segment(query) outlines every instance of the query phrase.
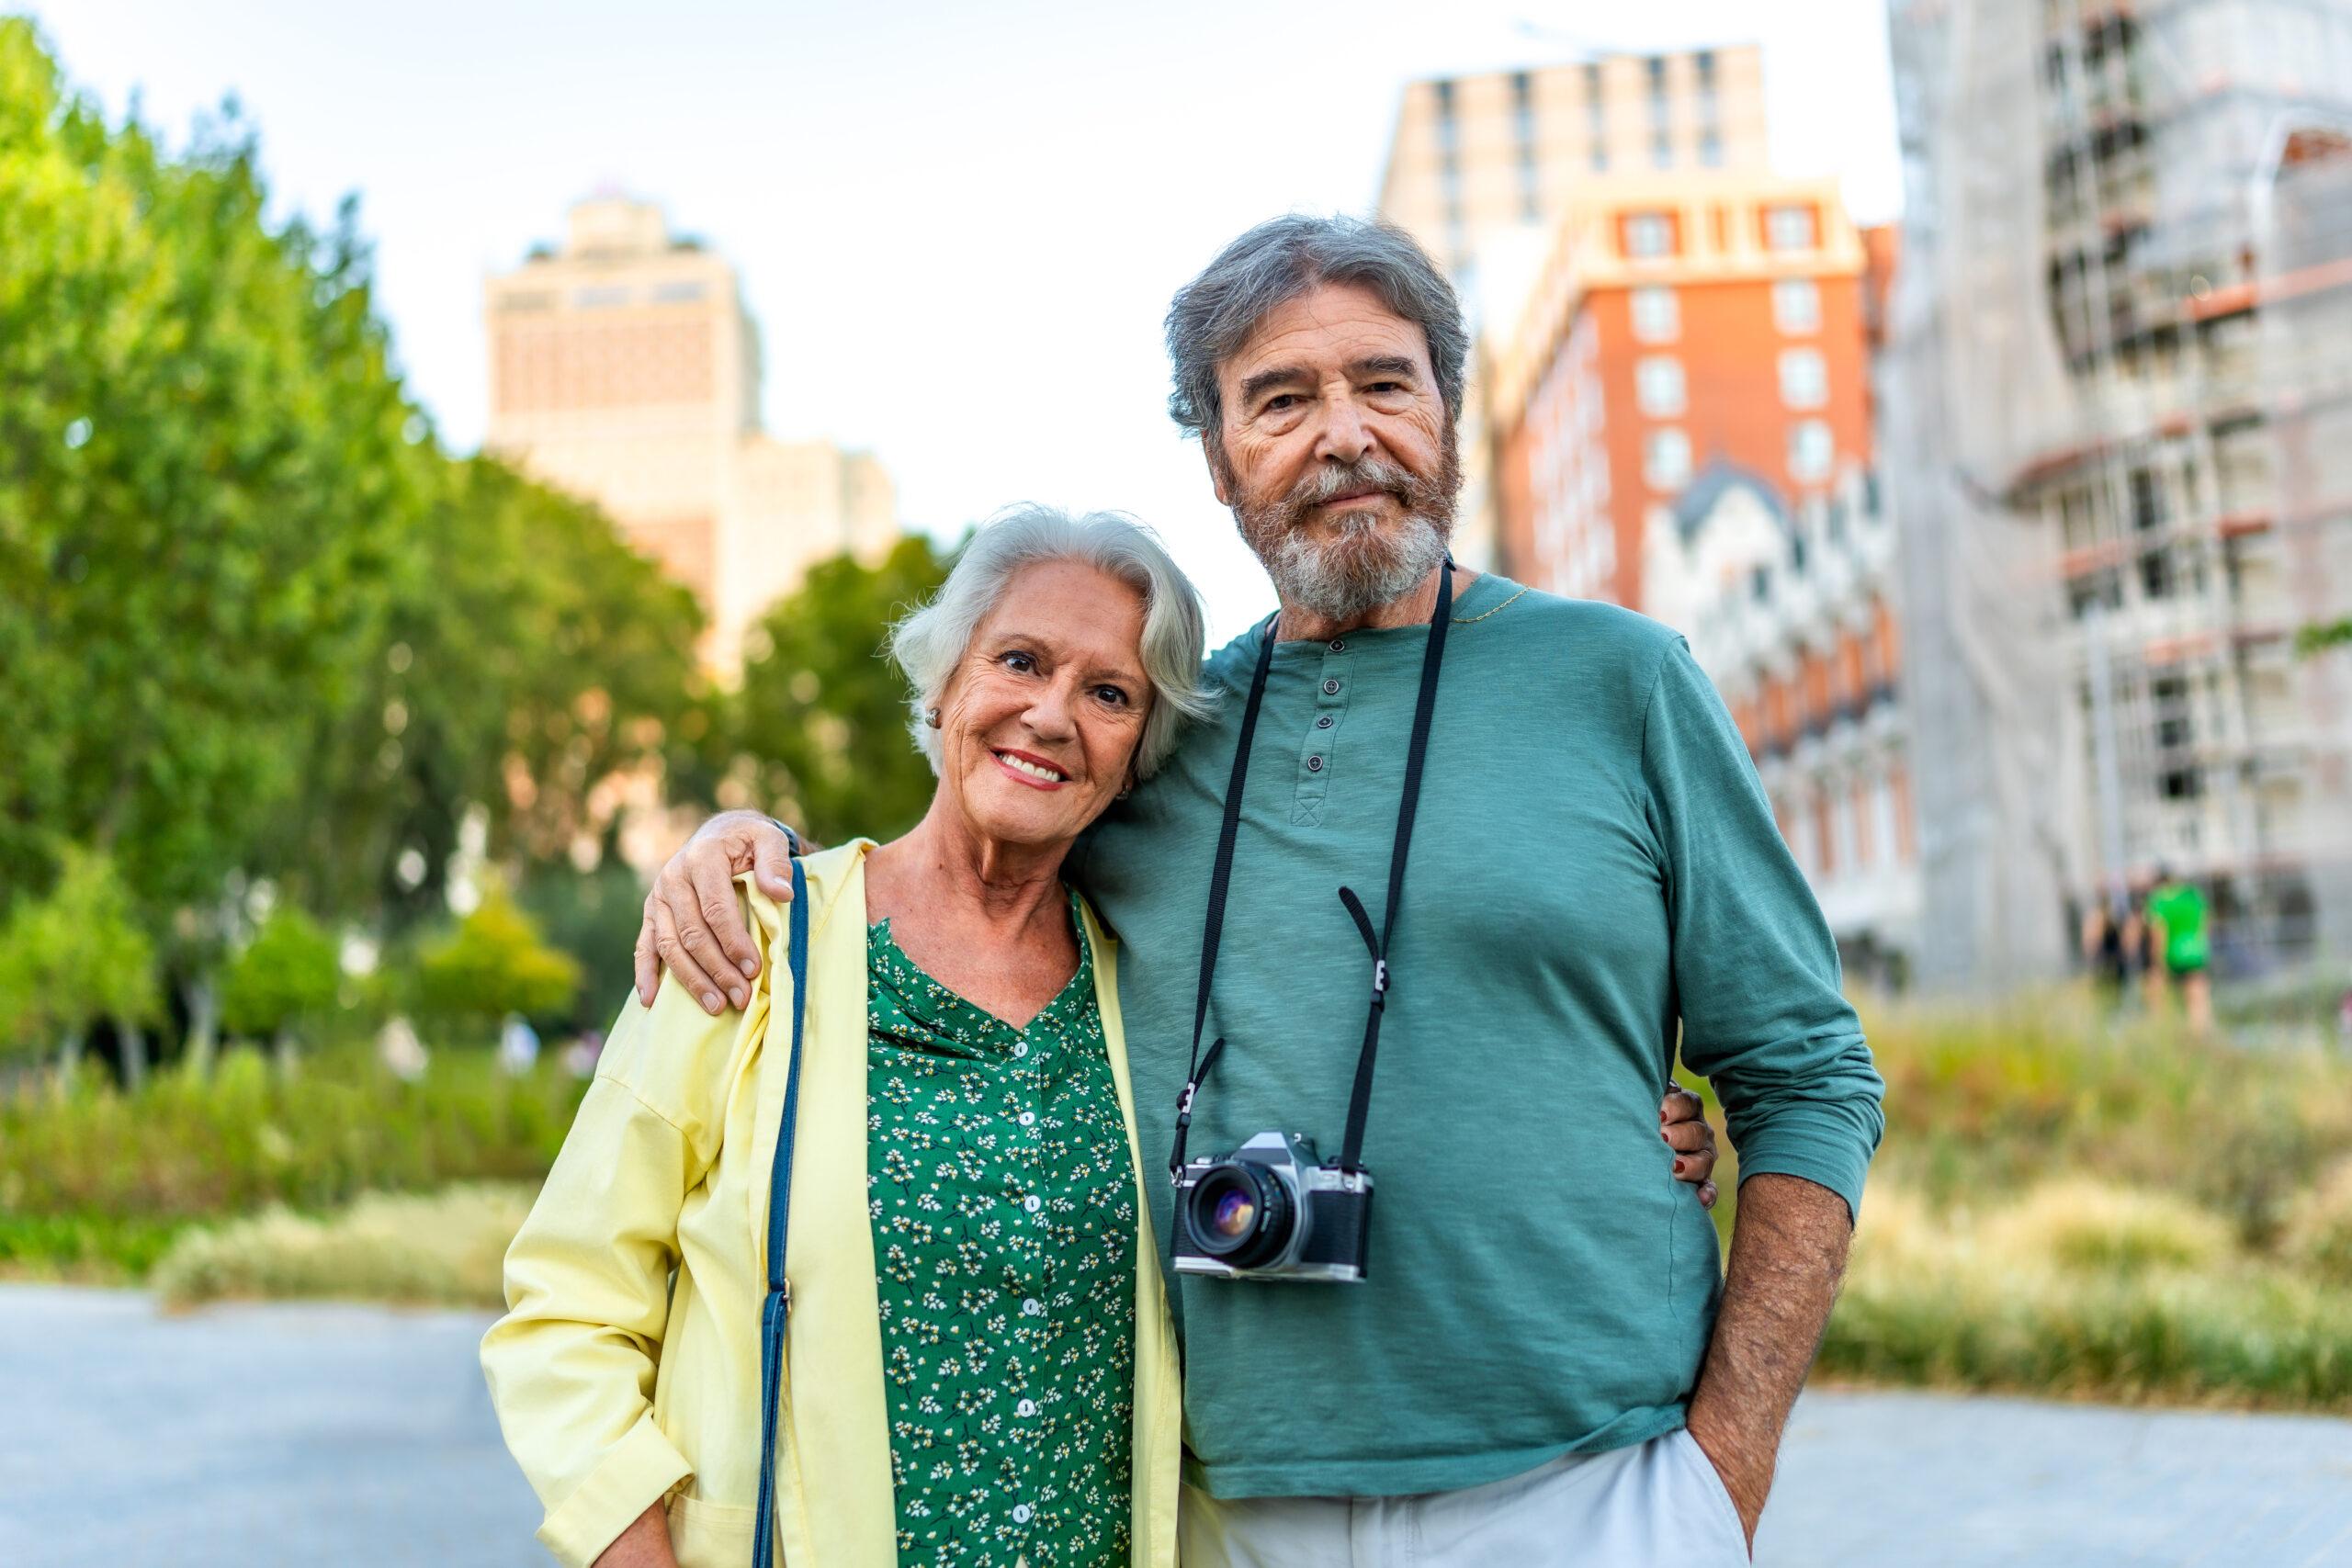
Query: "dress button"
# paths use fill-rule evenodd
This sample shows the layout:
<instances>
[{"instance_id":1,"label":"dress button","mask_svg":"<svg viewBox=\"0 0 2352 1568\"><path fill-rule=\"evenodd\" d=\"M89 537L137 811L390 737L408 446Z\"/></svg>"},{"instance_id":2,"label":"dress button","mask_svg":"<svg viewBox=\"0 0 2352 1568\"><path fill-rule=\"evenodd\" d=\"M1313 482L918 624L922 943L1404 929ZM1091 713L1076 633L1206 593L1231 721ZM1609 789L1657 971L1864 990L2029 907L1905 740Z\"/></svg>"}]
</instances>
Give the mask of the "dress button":
<instances>
[{"instance_id":1,"label":"dress button","mask_svg":"<svg viewBox=\"0 0 2352 1568\"><path fill-rule=\"evenodd\" d=\"M1340 690L1341 682L1336 678L1329 678L1324 681L1321 688L1325 695L1337 695Z\"/></svg>"},{"instance_id":2,"label":"dress button","mask_svg":"<svg viewBox=\"0 0 2352 1568\"><path fill-rule=\"evenodd\" d=\"M1307 759L1306 765L1309 773L1319 773L1324 765L1324 759L1319 755L1312 755Z\"/></svg>"},{"instance_id":3,"label":"dress button","mask_svg":"<svg viewBox=\"0 0 2352 1568\"><path fill-rule=\"evenodd\" d=\"M1327 729L1332 727L1335 721L1331 715L1327 714L1319 716L1316 722L1316 727L1319 729Z\"/></svg>"},{"instance_id":4,"label":"dress button","mask_svg":"<svg viewBox=\"0 0 2352 1568\"><path fill-rule=\"evenodd\" d=\"M1042 1199L1035 1194L1031 1194L1023 1200L1023 1206L1025 1211L1032 1213L1039 1212L1042 1207Z\"/></svg>"},{"instance_id":5,"label":"dress button","mask_svg":"<svg viewBox=\"0 0 2352 1568\"><path fill-rule=\"evenodd\" d=\"M1037 1414L1038 1407L1033 1400L1022 1399L1016 1406L1016 1415L1022 1417L1032 1417Z\"/></svg>"},{"instance_id":6,"label":"dress button","mask_svg":"<svg viewBox=\"0 0 2352 1568\"><path fill-rule=\"evenodd\" d=\"M1027 1042L1022 1041L1015 1043L1012 1054L1016 1058L1025 1057L1029 1053L1029 1045Z\"/></svg>"},{"instance_id":7,"label":"dress button","mask_svg":"<svg viewBox=\"0 0 2352 1568\"><path fill-rule=\"evenodd\" d=\"M1034 1511L1030 1506L1024 1503L1015 1506L1011 1511L1011 1517L1015 1524L1026 1525L1034 1516Z\"/></svg>"},{"instance_id":8,"label":"dress button","mask_svg":"<svg viewBox=\"0 0 2352 1568\"><path fill-rule=\"evenodd\" d=\"M1344 652L1346 646L1344 639L1335 638L1329 643L1329 650L1333 653Z\"/></svg>"},{"instance_id":9,"label":"dress button","mask_svg":"<svg viewBox=\"0 0 2352 1568\"><path fill-rule=\"evenodd\" d=\"M1035 1121L1035 1114L1032 1111L1023 1111L1017 1117L1017 1123L1024 1127L1032 1125Z\"/></svg>"},{"instance_id":10,"label":"dress button","mask_svg":"<svg viewBox=\"0 0 2352 1568\"><path fill-rule=\"evenodd\" d=\"M1021 1311L1023 1315L1034 1316L1043 1315L1045 1310L1043 1303L1035 1298L1025 1298L1021 1304Z\"/></svg>"}]
</instances>

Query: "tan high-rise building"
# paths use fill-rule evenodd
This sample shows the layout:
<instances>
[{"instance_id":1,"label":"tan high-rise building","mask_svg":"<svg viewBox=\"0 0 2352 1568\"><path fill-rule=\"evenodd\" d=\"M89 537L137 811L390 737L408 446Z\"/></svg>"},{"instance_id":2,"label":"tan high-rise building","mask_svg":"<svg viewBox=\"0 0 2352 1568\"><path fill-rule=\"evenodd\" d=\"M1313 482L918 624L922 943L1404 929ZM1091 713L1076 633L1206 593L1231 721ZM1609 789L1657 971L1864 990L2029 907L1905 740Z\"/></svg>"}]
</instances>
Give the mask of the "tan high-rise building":
<instances>
[{"instance_id":1,"label":"tan high-rise building","mask_svg":"<svg viewBox=\"0 0 2352 1568\"><path fill-rule=\"evenodd\" d=\"M1408 86L1392 142L1380 203L1381 213L1410 231L1430 254L1458 275L1470 271L1496 240L1529 229L1548 235L1593 180L1675 170L1763 171L1767 166L1760 49L1745 45L1657 55L1611 55L1579 62L1415 82Z\"/></svg>"},{"instance_id":2,"label":"tan high-rise building","mask_svg":"<svg viewBox=\"0 0 2352 1568\"><path fill-rule=\"evenodd\" d=\"M721 671L737 667L744 631L816 561L846 550L866 555L886 548L896 532L894 491L877 460L820 442L779 443L759 429L760 354L757 329L743 306L735 268L695 242L671 235L658 206L611 196L576 204L560 250L537 249L518 270L488 279L485 304L492 368L488 447L542 480L597 502L633 542L695 592L712 616L704 658Z\"/></svg>"}]
</instances>

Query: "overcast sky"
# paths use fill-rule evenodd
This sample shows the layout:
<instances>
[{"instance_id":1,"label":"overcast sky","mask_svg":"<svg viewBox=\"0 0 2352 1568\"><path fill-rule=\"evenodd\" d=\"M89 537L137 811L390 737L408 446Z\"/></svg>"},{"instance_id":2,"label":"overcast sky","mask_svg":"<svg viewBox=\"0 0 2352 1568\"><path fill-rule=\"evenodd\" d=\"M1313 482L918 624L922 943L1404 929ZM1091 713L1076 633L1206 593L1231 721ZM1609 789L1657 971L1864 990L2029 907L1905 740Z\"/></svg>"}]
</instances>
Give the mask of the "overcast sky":
<instances>
[{"instance_id":1,"label":"overcast sky","mask_svg":"<svg viewBox=\"0 0 2352 1568\"><path fill-rule=\"evenodd\" d=\"M132 102L177 145L194 117L233 93L258 132L277 206L322 217L356 191L401 366L451 448L477 446L486 414L481 282L560 231L568 203L605 186L650 197L739 266L765 344L767 427L876 450L894 473L906 522L944 535L1016 498L1132 511L1158 526L1207 593L1216 633L1238 632L1272 600L1208 490L1198 452L1168 423L1159 324L1170 292L1238 231L1281 210L1369 210L1404 82L1417 76L1555 62L1588 51L1762 42L1774 162L1781 173L1838 175L1858 220L1894 217L1900 196L1882 0L1684 0L1674 6L1407 0L1283 8L1214 0L1182 7L1056 3L541 5L416 0L394 8L276 0L47 0L30 7L72 78L119 116Z\"/></svg>"}]
</instances>

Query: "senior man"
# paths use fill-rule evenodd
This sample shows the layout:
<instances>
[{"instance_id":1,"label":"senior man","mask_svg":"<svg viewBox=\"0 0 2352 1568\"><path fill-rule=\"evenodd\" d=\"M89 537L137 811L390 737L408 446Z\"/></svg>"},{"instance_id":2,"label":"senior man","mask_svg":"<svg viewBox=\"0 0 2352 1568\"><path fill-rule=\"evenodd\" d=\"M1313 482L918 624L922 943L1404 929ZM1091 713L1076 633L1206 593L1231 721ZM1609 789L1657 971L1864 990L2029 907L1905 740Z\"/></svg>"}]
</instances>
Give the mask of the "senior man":
<instances>
[{"instance_id":1,"label":"senior man","mask_svg":"<svg viewBox=\"0 0 2352 1568\"><path fill-rule=\"evenodd\" d=\"M1556 597L1448 564L1467 337L1450 286L1407 235L1377 222L1288 216L1243 234L1178 295L1167 321L1177 423L1200 436L1213 486L1274 581L1281 613L1211 659L1220 711L1082 845L1073 870L1124 942L1120 982L1137 1100L1162 1119L1145 1137L1218 1156L1272 1129L1310 1134L1326 1160L1377 1177L1361 1283L1179 1276L1189 1454L1182 1536L1187 1564L1688 1563L1744 1561L1772 1480L1778 1440L1830 1310L1881 1117L1882 1085L1840 985L1833 942L1781 839L1739 736L1679 635L1623 608ZM783 839L752 817L717 818L667 869L649 903L639 986L651 987L657 952L702 996L723 962L757 964L726 899L696 895L746 866L778 883ZM1740 1160L1741 1193L1726 1275L1702 1202L1660 1165L1655 1099L1679 1046L1682 1061L1713 1081ZM1174 1188L1157 1183L1156 1233L1170 1247Z\"/></svg>"}]
</instances>

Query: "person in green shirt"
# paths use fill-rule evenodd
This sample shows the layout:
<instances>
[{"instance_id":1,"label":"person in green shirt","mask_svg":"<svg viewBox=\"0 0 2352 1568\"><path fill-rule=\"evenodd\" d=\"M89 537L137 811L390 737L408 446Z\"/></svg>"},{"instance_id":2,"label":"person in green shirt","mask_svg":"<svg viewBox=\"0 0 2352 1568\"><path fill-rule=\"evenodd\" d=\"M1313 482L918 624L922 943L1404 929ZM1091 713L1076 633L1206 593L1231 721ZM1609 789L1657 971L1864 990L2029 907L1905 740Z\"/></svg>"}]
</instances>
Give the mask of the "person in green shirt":
<instances>
[{"instance_id":1,"label":"person in green shirt","mask_svg":"<svg viewBox=\"0 0 2352 1568\"><path fill-rule=\"evenodd\" d=\"M1187 1472L1180 1532L1187 1562L1690 1563L1743 1562L1770 1485L1781 1428L1826 1325L1882 1120L1883 1086L1840 983L1834 942L1779 832L1737 731L1679 635L1622 608L1557 597L1449 563L1467 336L1451 287L1408 236L1383 223L1291 216L1244 233L1178 294L1168 321L1177 423L1201 437L1212 483L1276 585L1280 613L1208 660L1216 712L1075 849L1069 870L1119 936L1136 1100L1211 1156L1272 1129L1362 1147L1379 1192L1361 1283L1291 1283L1171 1273L1185 1368ZM710 822L657 880L639 951L641 985L664 963L688 980L757 955L697 889L744 869L775 886L785 840L747 814ZM1726 1272L1702 1203L1660 1166L1652 1108L1678 1055L1716 1088L1740 1158L1741 1197ZM1154 1237L1172 1260L1173 1189L1154 1183ZM1384 1027L1366 1122L1352 1086ZM1223 937L1204 963L1212 907Z\"/></svg>"},{"instance_id":2,"label":"person in green shirt","mask_svg":"<svg viewBox=\"0 0 2352 1568\"><path fill-rule=\"evenodd\" d=\"M2204 892L2194 883L2175 877L2166 867L2159 865L2146 905L2152 969L2160 964L2164 975L2178 988L2190 1028L2199 1035L2210 1032L2212 1021L2208 944L2209 905Z\"/></svg>"}]
</instances>

